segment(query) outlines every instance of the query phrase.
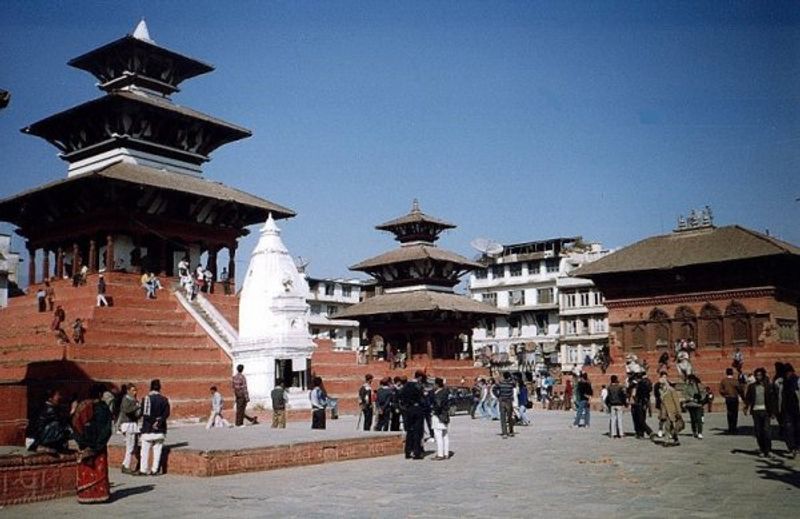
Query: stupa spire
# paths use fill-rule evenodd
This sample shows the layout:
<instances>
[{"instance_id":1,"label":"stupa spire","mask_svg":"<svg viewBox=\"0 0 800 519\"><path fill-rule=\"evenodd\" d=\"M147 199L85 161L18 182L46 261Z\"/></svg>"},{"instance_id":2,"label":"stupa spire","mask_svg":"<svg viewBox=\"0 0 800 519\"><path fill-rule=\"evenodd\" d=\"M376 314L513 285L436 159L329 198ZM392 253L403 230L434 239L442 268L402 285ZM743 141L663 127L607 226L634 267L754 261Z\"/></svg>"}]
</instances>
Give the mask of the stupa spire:
<instances>
[{"instance_id":1,"label":"stupa spire","mask_svg":"<svg viewBox=\"0 0 800 519\"><path fill-rule=\"evenodd\" d=\"M155 44L155 42L150 36L148 28L144 17L142 17L133 31L132 36L137 39L150 43Z\"/></svg>"}]
</instances>

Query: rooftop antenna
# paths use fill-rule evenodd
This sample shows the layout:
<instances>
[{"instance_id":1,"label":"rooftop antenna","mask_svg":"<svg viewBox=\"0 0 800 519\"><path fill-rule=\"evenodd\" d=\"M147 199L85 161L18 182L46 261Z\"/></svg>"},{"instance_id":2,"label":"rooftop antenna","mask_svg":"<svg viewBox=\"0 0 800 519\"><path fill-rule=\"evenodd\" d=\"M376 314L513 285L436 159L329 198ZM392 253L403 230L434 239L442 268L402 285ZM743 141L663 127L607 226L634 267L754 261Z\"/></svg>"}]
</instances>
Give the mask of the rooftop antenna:
<instances>
[{"instance_id":1,"label":"rooftop antenna","mask_svg":"<svg viewBox=\"0 0 800 519\"><path fill-rule=\"evenodd\" d=\"M307 268L310 263L310 259L306 259L301 256L297 256L294 260L295 264L297 268L298 272L302 274L306 272Z\"/></svg>"},{"instance_id":2,"label":"rooftop antenna","mask_svg":"<svg viewBox=\"0 0 800 519\"><path fill-rule=\"evenodd\" d=\"M503 246L499 243L493 240L485 238L476 238L470 242L470 245L484 255L493 258L499 256L503 251Z\"/></svg>"}]
</instances>

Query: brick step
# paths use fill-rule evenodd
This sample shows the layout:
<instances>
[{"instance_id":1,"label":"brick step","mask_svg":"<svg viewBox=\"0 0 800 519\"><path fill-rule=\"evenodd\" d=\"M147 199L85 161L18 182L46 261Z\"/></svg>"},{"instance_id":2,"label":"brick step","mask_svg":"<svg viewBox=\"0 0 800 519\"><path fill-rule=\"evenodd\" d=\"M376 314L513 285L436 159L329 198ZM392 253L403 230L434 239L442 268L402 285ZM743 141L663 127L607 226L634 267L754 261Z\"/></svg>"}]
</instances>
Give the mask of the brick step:
<instances>
[{"instance_id":1,"label":"brick step","mask_svg":"<svg viewBox=\"0 0 800 519\"><path fill-rule=\"evenodd\" d=\"M210 393L209 389L212 385L216 385L223 396L226 402L233 403L233 396L231 386L231 367L228 365L225 375L212 377L188 378L178 378L167 376L158 376L152 377L161 379L163 394L171 399L174 398L182 399L191 398L205 398L210 399ZM139 384L141 388L149 387L150 378L132 379L121 379L123 384L127 380Z\"/></svg>"},{"instance_id":2,"label":"brick step","mask_svg":"<svg viewBox=\"0 0 800 519\"><path fill-rule=\"evenodd\" d=\"M197 323L187 315L176 312L173 317L166 317L162 319L132 319L122 318L104 315L97 317L93 317L90 322L94 328L101 327L108 330L129 330L135 327L139 329L145 328L149 329L178 330L194 330L197 325Z\"/></svg>"},{"instance_id":3,"label":"brick step","mask_svg":"<svg viewBox=\"0 0 800 519\"><path fill-rule=\"evenodd\" d=\"M173 305L168 309L164 309L141 307L133 309L120 306L97 308L94 314L94 318L134 318L143 320L166 319L173 319L180 320L184 319L186 315L184 311Z\"/></svg>"},{"instance_id":4,"label":"brick step","mask_svg":"<svg viewBox=\"0 0 800 519\"><path fill-rule=\"evenodd\" d=\"M103 330L99 330L87 329L85 336L85 340L87 344L103 345L118 345L130 344L145 345L150 344L159 345L192 346L204 343L208 337L204 334L192 333L174 334L149 332L141 333L110 333Z\"/></svg>"},{"instance_id":5,"label":"brick step","mask_svg":"<svg viewBox=\"0 0 800 519\"><path fill-rule=\"evenodd\" d=\"M104 359L85 359L75 363L87 378L99 380L117 380L139 379L146 380L168 376L175 378L182 377L196 378L200 377L217 378L227 376L230 372L230 368L223 363L180 361L170 361L160 362L156 360L136 361L130 360L110 362ZM0 380L22 380L27 374L28 362L21 361L7 362L0 365Z\"/></svg>"},{"instance_id":6,"label":"brick step","mask_svg":"<svg viewBox=\"0 0 800 519\"><path fill-rule=\"evenodd\" d=\"M64 346L57 344L55 339L51 337L48 345L42 345L38 344L13 347L5 347L0 349L0 365L10 362L14 363L23 362L28 363L55 360L59 360L63 358L65 350Z\"/></svg>"},{"instance_id":7,"label":"brick step","mask_svg":"<svg viewBox=\"0 0 800 519\"><path fill-rule=\"evenodd\" d=\"M225 354L217 348L206 346L196 346L192 347L169 345L132 345L98 346L87 344L83 345L68 345L68 359L77 362L82 362L86 360L110 359L114 362L123 362L141 360L157 360L163 362L181 362L188 360L195 362L203 362L218 363ZM5 356L0 358L5 361Z\"/></svg>"}]
</instances>

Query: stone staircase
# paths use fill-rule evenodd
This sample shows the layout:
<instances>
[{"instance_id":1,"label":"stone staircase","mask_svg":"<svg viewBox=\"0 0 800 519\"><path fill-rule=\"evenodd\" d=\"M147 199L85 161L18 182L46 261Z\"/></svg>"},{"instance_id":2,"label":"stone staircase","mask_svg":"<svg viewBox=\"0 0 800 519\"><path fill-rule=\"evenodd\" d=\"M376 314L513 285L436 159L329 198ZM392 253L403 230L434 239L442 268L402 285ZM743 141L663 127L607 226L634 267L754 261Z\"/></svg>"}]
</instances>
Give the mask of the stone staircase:
<instances>
[{"instance_id":1,"label":"stone staircase","mask_svg":"<svg viewBox=\"0 0 800 519\"><path fill-rule=\"evenodd\" d=\"M145 394L151 379L160 377L164 394L170 398L174 419L206 416L209 408L209 387L216 384L228 401L233 402L230 388L231 360L181 305L173 293L166 289L159 291L155 300L146 300L137 275L118 273L106 274L107 294L111 307L95 308L97 275L90 276L86 286L74 288L67 281L55 280L56 302L65 310L66 318L63 327L71 339L71 325L76 317L82 318L86 327L85 344L59 344L49 328L52 312L38 313L35 295L36 286L27 295L11 299L8 307L0 311L0 394L4 386L25 386L29 406L39 406L45 389L54 386L61 387L68 398L73 394L85 394L86 387L97 380L117 388L129 381L138 385L141 395Z\"/></svg>"}]
</instances>

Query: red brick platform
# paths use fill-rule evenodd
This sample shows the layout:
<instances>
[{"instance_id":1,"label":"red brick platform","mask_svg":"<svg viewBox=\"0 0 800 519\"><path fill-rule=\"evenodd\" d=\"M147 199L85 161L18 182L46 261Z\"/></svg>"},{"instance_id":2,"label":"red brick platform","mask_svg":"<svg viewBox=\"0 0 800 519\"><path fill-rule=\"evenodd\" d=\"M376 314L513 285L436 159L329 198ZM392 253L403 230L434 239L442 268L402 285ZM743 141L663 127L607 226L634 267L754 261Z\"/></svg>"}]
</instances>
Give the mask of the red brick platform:
<instances>
[{"instance_id":1,"label":"red brick platform","mask_svg":"<svg viewBox=\"0 0 800 519\"><path fill-rule=\"evenodd\" d=\"M0 506L12 505L52 499L75 494L76 482L76 455L53 456L46 454L27 454L21 450L17 453L0 455Z\"/></svg>"}]
</instances>

